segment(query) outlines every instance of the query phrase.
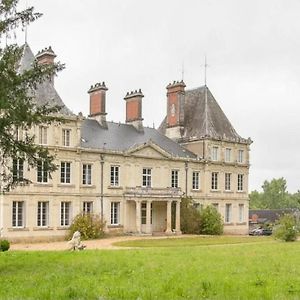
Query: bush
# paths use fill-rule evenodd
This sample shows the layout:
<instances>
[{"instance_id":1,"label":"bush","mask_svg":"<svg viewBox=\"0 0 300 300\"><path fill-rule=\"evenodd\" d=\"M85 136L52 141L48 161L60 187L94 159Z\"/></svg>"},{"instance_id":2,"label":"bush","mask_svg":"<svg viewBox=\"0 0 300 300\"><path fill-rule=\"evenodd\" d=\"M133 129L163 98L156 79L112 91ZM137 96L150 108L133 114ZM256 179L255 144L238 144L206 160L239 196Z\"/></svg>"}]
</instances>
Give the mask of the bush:
<instances>
[{"instance_id":1,"label":"bush","mask_svg":"<svg viewBox=\"0 0 300 300\"><path fill-rule=\"evenodd\" d=\"M285 214L279 219L278 223L274 228L273 237L274 235L275 239L279 239L287 242L290 241L294 241L297 239L298 233L297 222L294 216L290 214Z\"/></svg>"},{"instance_id":2,"label":"bush","mask_svg":"<svg viewBox=\"0 0 300 300\"><path fill-rule=\"evenodd\" d=\"M68 239L71 239L75 231L79 231L81 234L81 239L85 240L90 239L94 239L104 237L104 232L105 222L102 222L100 217L99 215L91 214L78 214L73 220L73 221L69 229L69 232L67 236Z\"/></svg>"},{"instance_id":3,"label":"bush","mask_svg":"<svg viewBox=\"0 0 300 300\"><path fill-rule=\"evenodd\" d=\"M3 251L8 251L10 247L10 245L9 241L5 240L0 240L0 252Z\"/></svg>"},{"instance_id":4,"label":"bush","mask_svg":"<svg viewBox=\"0 0 300 300\"><path fill-rule=\"evenodd\" d=\"M201 234L214 235L219 235L223 233L223 223L221 215L216 209L216 208L211 205L209 205L200 211L200 232Z\"/></svg>"},{"instance_id":5,"label":"bush","mask_svg":"<svg viewBox=\"0 0 300 300\"><path fill-rule=\"evenodd\" d=\"M181 229L182 233L189 234L200 234L200 213L198 209L194 206L194 202L191 197L181 198L180 217Z\"/></svg>"}]
</instances>

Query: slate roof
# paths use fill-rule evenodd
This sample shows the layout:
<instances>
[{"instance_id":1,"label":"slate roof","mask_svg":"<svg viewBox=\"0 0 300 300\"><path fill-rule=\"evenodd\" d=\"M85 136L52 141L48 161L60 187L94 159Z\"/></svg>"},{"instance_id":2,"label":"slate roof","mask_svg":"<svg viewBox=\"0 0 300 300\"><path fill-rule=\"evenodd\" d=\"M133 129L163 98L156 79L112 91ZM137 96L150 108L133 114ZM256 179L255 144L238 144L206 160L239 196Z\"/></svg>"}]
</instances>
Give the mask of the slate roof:
<instances>
[{"instance_id":1,"label":"slate roof","mask_svg":"<svg viewBox=\"0 0 300 300\"><path fill-rule=\"evenodd\" d=\"M180 145L160 133L155 128L144 127L144 131L138 131L133 125L110 122L107 122L107 128L102 127L97 120L89 119L84 119L81 132L81 147L85 148L100 149L123 152L147 143L151 142L157 145L165 151L175 157L188 158L196 158L196 155L180 146Z\"/></svg>"},{"instance_id":2,"label":"slate roof","mask_svg":"<svg viewBox=\"0 0 300 300\"><path fill-rule=\"evenodd\" d=\"M206 86L201 86L201 87L185 91L184 95L180 96L181 106L183 109L182 117L184 130L183 129L182 138L178 141L184 141L200 139L207 137L215 139L219 139L236 142L246 143L250 143L250 140L242 138L235 130L210 91ZM166 134L166 118L165 118L158 129L162 134Z\"/></svg>"},{"instance_id":3,"label":"slate roof","mask_svg":"<svg viewBox=\"0 0 300 300\"><path fill-rule=\"evenodd\" d=\"M259 223L264 223L269 222L273 223L281 217L282 215L287 214L293 214L298 212L298 210L296 209L260 209L254 210L256 209L250 209L249 212L249 218L250 222Z\"/></svg>"},{"instance_id":4,"label":"slate roof","mask_svg":"<svg viewBox=\"0 0 300 300\"><path fill-rule=\"evenodd\" d=\"M35 102L36 100L37 105L43 105L47 104L50 106L55 106L57 105L61 107L59 113L70 116L74 115L70 109L66 106L58 94L53 84L47 80L42 83L37 85L36 91L33 91L33 98ZM34 61L35 57L32 51L27 43L23 47L23 53L20 62L19 68L19 72L21 73L31 68Z\"/></svg>"}]
</instances>

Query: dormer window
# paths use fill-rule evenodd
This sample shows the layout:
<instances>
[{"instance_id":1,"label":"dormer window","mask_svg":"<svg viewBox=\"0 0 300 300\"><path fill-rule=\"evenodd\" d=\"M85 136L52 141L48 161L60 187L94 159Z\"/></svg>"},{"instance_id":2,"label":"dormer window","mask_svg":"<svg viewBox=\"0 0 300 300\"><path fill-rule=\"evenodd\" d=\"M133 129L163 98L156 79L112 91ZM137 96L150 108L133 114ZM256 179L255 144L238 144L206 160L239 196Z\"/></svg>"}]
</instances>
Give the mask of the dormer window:
<instances>
[{"instance_id":1,"label":"dormer window","mask_svg":"<svg viewBox=\"0 0 300 300\"><path fill-rule=\"evenodd\" d=\"M62 142L63 146L70 146L70 142L71 130L69 129L63 129L62 132Z\"/></svg>"},{"instance_id":2,"label":"dormer window","mask_svg":"<svg viewBox=\"0 0 300 300\"><path fill-rule=\"evenodd\" d=\"M47 130L48 128L44 126L39 126L39 144L42 145L47 145Z\"/></svg>"},{"instance_id":3,"label":"dormer window","mask_svg":"<svg viewBox=\"0 0 300 300\"><path fill-rule=\"evenodd\" d=\"M219 158L218 151L219 153L219 148L217 146L213 146L212 149L212 154L211 152L212 159L213 161L217 161Z\"/></svg>"}]
</instances>

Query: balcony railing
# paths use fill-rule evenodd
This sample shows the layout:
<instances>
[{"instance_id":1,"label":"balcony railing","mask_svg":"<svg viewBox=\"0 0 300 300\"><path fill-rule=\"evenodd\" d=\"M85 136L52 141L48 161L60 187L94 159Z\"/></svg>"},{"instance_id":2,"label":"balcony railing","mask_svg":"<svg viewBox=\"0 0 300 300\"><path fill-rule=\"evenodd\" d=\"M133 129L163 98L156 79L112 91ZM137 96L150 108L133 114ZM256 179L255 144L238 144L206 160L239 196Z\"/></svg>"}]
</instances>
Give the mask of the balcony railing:
<instances>
[{"instance_id":1,"label":"balcony railing","mask_svg":"<svg viewBox=\"0 0 300 300\"><path fill-rule=\"evenodd\" d=\"M167 198L177 198L182 197L183 193L180 188L171 188L169 187L165 188L161 188L141 187L126 187L124 192L124 196L131 197L138 197Z\"/></svg>"}]
</instances>

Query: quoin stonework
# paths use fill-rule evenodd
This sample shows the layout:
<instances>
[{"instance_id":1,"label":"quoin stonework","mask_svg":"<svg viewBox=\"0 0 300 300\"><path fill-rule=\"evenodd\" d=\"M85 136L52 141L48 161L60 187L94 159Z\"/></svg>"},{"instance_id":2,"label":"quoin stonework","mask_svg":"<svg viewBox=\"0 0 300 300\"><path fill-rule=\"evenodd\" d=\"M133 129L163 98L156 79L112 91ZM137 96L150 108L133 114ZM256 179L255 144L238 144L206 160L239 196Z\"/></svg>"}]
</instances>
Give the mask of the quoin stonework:
<instances>
[{"instance_id":1,"label":"quoin stonework","mask_svg":"<svg viewBox=\"0 0 300 300\"><path fill-rule=\"evenodd\" d=\"M109 90L105 82L96 83L89 88L86 103L89 107L89 116L75 115L65 105L54 88L54 77L37 86L34 99L39 104L61 105L60 115L66 120L63 124L57 123L31 128L37 143L49 148L55 156L58 170L50 175L43 170L43 165L39 165L37 170L29 169L24 161L12 160L14 176L28 178L32 183L19 186L1 196L0 209L0 222L1 238L7 238L11 240L49 240L63 238L74 217L80 213L94 213L103 216L106 222L106 231L137 234L180 234L180 203L183 196L191 196L199 209L213 204L223 217L225 233L238 234L248 234L248 187L250 139L245 139L238 135L206 85L195 89L188 89L183 81L175 81L167 85L166 103L161 103L163 108L167 104L166 116L158 129L143 126L142 102L144 97L143 92L139 89L125 93L122 101L126 101L125 123L110 122L105 109L109 102ZM44 49L34 56L29 46L25 44L19 70L28 69L35 59L44 64L53 63L56 56L51 47ZM21 129L18 133L18 138L23 138Z\"/></svg>"}]
</instances>

